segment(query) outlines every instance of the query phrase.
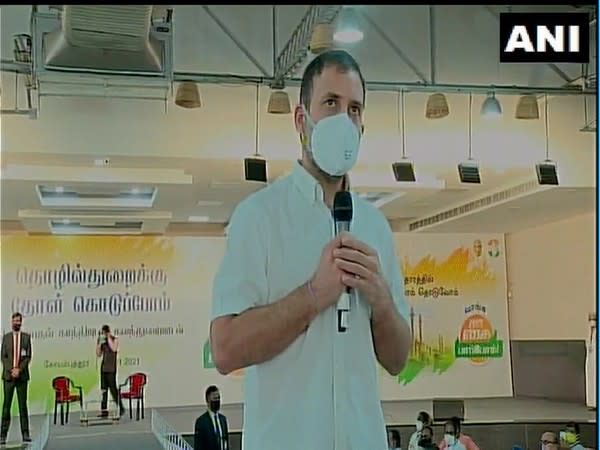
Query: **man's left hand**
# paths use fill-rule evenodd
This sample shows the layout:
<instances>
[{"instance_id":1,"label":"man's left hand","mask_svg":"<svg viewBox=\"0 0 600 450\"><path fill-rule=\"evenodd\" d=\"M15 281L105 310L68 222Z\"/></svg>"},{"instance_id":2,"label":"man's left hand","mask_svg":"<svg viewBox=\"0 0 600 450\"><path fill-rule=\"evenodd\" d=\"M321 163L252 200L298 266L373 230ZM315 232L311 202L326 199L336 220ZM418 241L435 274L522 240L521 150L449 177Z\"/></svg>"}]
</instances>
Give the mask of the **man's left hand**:
<instances>
[{"instance_id":1,"label":"man's left hand","mask_svg":"<svg viewBox=\"0 0 600 450\"><path fill-rule=\"evenodd\" d=\"M18 368L14 368L12 369L11 370L11 376L16 379L17 378L19 377L20 373L20 369Z\"/></svg>"},{"instance_id":2,"label":"man's left hand","mask_svg":"<svg viewBox=\"0 0 600 450\"><path fill-rule=\"evenodd\" d=\"M335 261L338 266L344 273L342 277L342 282L348 287L360 290L364 295L367 301L374 307L393 300L388 286L382 274L378 255L377 251L372 248L364 242L358 240L345 231L342 235L342 247L334 250Z\"/></svg>"}]
</instances>

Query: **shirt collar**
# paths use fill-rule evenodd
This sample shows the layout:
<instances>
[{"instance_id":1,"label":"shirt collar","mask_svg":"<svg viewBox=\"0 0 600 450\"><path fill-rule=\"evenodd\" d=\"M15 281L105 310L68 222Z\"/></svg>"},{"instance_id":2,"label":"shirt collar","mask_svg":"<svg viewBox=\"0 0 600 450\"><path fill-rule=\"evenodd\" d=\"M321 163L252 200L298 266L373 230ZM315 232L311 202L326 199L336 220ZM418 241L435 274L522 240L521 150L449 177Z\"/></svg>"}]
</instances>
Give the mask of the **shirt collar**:
<instances>
[{"instance_id":1,"label":"shirt collar","mask_svg":"<svg viewBox=\"0 0 600 450\"><path fill-rule=\"evenodd\" d=\"M319 202L324 202L324 194L320 184L302 165L299 159L295 164L292 171L292 178L295 184L305 198L312 204ZM348 177L346 174L343 185L344 190L348 185Z\"/></svg>"}]
</instances>

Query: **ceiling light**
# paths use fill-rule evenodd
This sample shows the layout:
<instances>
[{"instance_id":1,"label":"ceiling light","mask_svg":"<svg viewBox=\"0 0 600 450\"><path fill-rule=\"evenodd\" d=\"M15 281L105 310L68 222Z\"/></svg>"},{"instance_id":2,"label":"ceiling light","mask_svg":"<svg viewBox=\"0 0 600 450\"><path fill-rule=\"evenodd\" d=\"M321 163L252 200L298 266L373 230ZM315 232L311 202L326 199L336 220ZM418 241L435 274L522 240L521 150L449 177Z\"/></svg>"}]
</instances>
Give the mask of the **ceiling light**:
<instances>
[{"instance_id":1,"label":"ceiling light","mask_svg":"<svg viewBox=\"0 0 600 450\"><path fill-rule=\"evenodd\" d=\"M406 156L406 135L405 114L404 91L398 93L397 111L398 121L398 127L402 134L402 156L401 160L392 164L392 171L397 182L416 182L416 177L413 164Z\"/></svg>"},{"instance_id":2,"label":"ceiling light","mask_svg":"<svg viewBox=\"0 0 600 450\"><path fill-rule=\"evenodd\" d=\"M189 216L188 219L189 222L203 223L210 222L210 218L207 216Z\"/></svg>"},{"instance_id":3,"label":"ceiling light","mask_svg":"<svg viewBox=\"0 0 600 450\"><path fill-rule=\"evenodd\" d=\"M132 188L131 190L131 194L136 195L140 194L141 190L138 188Z\"/></svg>"},{"instance_id":4,"label":"ceiling light","mask_svg":"<svg viewBox=\"0 0 600 450\"><path fill-rule=\"evenodd\" d=\"M459 176L461 183L480 184L481 180L478 163L474 160L469 160L458 164L458 168Z\"/></svg>"},{"instance_id":5,"label":"ceiling light","mask_svg":"<svg viewBox=\"0 0 600 450\"><path fill-rule=\"evenodd\" d=\"M426 111L425 116L429 119L438 119L443 118L449 115L449 106L446 98L444 94L440 93L436 93L429 96L426 106Z\"/></svg>"},{"instance_id":6,"label":"ceiling light","mask_svg":"<svg viewBox=\"0 0 600 450\"><path fill-rule=\"evenodd\" d=\"M319 23L314 26L309 46L310 51L314 54L318 54L330 49L333 47L333 40L334 30L332 25L327 23Z\"/></svg>"},{"instance_id":7,"label":"ceiling light","mask_svg":"<svg viewBox=\"0 0 600 450\"><path fill-rule=\"evenodd\" d=\"M245 180L266 183L268 178L267 173L267 162L259 153L259 118L260 114L259 105L260 87L257 83L256 87L255 108L255 154L251 157L244 158L244 166Z\"/></svg>"},{"instance_id":8,"label":"ceiling light","mask_svg":"<svg viewBox=\"0 0 600 450\"><path fill-rule=\"evenodd\" d=\"M199 90L195 82L186 81L181 83L178 87L176 95L175 104L181 107L189 109L197 108L201 107L201 102L200 97Z\"/></svg>"},{"instance_id":9,"label":"ceiling light","mask_svg":"<svg viewBox=\"0 0 600 450\"><path fill-rule=\"evenodd\" d=\"M55 188L55 192L58 193L64 193L64 189L65 190L63 186L58 186Z\"/></svg>"},{"instance_id":10,"label":"ceiling light","mask_svg":"<svg viewBox=\"0 0 600 450\"><path fill-rule=\"evenodd\" d=\"M502 115L502 110L501 106L499 102L496 98L494 93L490 93L483 103L481 110L481 115L487 118L491 118L498 117Z\"/></svg>"},{"instance_id":11,"label":"ceiling light","mask_svg":"<svg viewBox=\"0 0 600 450\"><path fill-rule=\"evenodd\" d=\"M363 32L353 27L344 27L335 32L333 36L334 40L339 43L352 44L361 41L364 37Z\"/></svg>"},{"instance_id":12,"label":"ceiling light","mask_svg":"<svg viewBox=\"0 0 600 450\"><path fill-rule=\"evenodd\" d=\"M535 95L529 94L520 97L518 104L516 108L515 117L517 119L539 119L539 110L537 98Z\"/></svg>"},{"instance_id":13,"label":"ceiling light","mask_svg":"<svg viewBox=\"0 0 600 450\"><path fill-rule=\"evenodd\" d=\"M410 160L407 159L405 160L393 163L392 167L395 179L399 182L416 182L416 177L413 164Z\"/></svg>"},{"instance_id":14,"label":"ceiling light","mask_svg":"<svg viewBox=\"0 0 600 450\"><path fill-rule=\"evenodd\" d=\"M245 158L244 162L245 180L266 183L267 181L267 167L266 160L257 154L252 157Z\"/></svg>"},{"instance_id":15,"label":"ceiling light","mask_svg":"<svg viewBox=\"0 0 600 450\"><path fill-rule=\"evenodd\" d=\"M468 113L468 157L467 161L458 164L458 172L461 183L480 184L481 180L478 163L472 158L472 93L469 94Z\"/></svg>"},{"instance_id":16,"label":"ceiling light","mask_svg":"<svg viewBox=\"0 0 600 450\"><path fill-rule=\"evenodd\" d=\"M267 111L272 114L289 114L291 111L290 101L288 93L282 90L273 90L270 95Z\"/></svg>"},{"instance_id":17,"label":"ceiling light","mask_svg":"<svg viewBox=\"0 0 600 450\"><path fill-rule=\"evenodd\" d=\"M556 162L550 160L546 160L536 165L536 172L539 184L542 185L559 185L558 175Z\"/></svg>"},{"instance_id":18,"label":"ceiling light","mask_svg":"<svg viewBox=\"0 0 600 450\"><path fill-rule=\"evenodd\" d=\"M559 185L557 166L556 162L549 159L549 133L548 110L548 99L546 94L544 105L544 117L545 121L544 125L545 133L545 153L546 157L544 161L536 164L536 172L539 184L542 185Z\"/></svg>"}]
</instances>

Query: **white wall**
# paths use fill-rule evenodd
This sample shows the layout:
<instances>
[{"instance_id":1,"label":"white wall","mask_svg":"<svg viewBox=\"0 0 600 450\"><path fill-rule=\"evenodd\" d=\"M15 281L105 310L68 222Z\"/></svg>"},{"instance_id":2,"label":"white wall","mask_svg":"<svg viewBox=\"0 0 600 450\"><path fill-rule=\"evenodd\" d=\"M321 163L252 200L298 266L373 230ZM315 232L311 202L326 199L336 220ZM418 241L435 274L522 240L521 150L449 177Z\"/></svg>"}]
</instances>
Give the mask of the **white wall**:
<instances>
[{"instance_id":1,"label":"white wall","mask_svg":"<svg viewBox=\"0 0 600 450\"><path fill-rule=\"evenodd\" d=\"M589 312L596 310L596 266L595 213L589 213L584 215L507 235L506 240L508 290L512 297L509 303L509 314L511 339L524 340L547 339L586 339L588 335L587 317Z\"/></svg>"}]
</instances>

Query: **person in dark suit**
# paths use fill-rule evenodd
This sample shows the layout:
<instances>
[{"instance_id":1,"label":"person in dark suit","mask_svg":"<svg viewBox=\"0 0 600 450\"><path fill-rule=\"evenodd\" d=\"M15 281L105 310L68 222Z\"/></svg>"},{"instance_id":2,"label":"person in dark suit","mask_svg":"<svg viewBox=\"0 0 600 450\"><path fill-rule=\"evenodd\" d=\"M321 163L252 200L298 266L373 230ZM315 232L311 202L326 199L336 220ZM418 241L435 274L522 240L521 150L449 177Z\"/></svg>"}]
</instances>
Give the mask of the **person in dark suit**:
<instances>
[{"instance_id":1,"label":"person in dark suit","mask_svg":"<svg viewBox=\"0 0 600 450\"><path fill-rule=\"evenodd\" d=\"M20 418L20 423L23 442L31 442L27 402L27 396L28 382L30 378L29 369L32 354L31 345L31 336L27 333L21 331L22 317L21 313L15 312L12 316L12 331L3 335L1 347L1 355L3 370L2 374L4 398L2 412L2 419L0 433L0 445L5 444L11 420L11 409L13 397L16 389Z\"/></svg>"},{"instance_id":2,"label":"person in dark suit","mask_svg":"<svg viewBox=\"0 0 600 450\"><path fill-rule=\"evenodd\" d=\"M226 417L219 412L220 408L220 394L219 390L216 386L212 385L206 389L205 398L208 406L208 410L196 419L194 435L194 450L229 450L228 426Z\"/></svg>"}]
</instances>

